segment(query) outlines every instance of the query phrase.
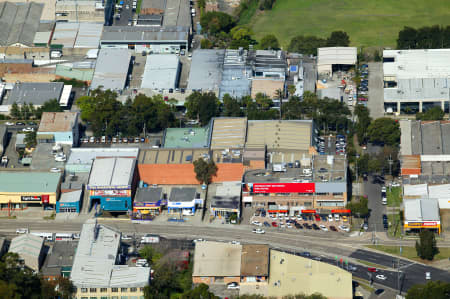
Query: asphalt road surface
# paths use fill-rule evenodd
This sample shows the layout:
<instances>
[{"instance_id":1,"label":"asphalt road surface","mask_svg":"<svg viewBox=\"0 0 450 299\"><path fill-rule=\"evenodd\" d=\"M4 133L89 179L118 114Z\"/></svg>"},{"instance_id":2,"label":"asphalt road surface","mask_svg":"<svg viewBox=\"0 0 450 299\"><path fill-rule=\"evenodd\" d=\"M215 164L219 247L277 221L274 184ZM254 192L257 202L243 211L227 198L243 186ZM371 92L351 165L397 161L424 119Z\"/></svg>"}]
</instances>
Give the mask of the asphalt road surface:
<instances>
[{"instance_id":1,"label":"asphalt road surface","mask_svg":"<svg viewBox=\"0 0 450 299\"><path fill-rule=\"evenodd\" d=\"M373 184L373 176L369 176L367 181L364 182L364 191L368 198L368 205L370 210L369 225L369 231L384 231L383 223L382 218L382 214L386 214L386 210L385 206L381 203L381 184Z\"/></svg>"},{"instance_id":2,"label":"asphalt road surface","mask_svg":"<svg viewBox=\"0 0 450 299\"><path fill-rule=\"evenodd\" d=\"M208 240L225 241L236 240L247 243L259 243L268 244L273 248L293 253L298 255L306 251L311 253L313 257L320 256L323 261L336 264L335 256L344 260L348 259L350 264L355 264L359 260L375 263L391 268L393 259L390 255L377 254L370 251L362 250L352 247L353 243L350 238L343 238L341 234L334 237L330 235L316 236L315 237L297 234L289 231L282 232L276 231L268 231L264 234L253 234L249 226L225 226L221 227L211 226L196 226L185 224L167 223L133 224L128 221L106 220L100 220L99 222L115 228L126 234L141 235L147 233L154 233L169 238L190 240L200 238L204 238ZM74 222L58 223L50 221L45 222L8 220L0 220L0 231L7 235L15 235L15 229L22 227L29 227L33 231L60 232L79 232L82 224ZM400 269L406 274L402 290L406 290L414 284L425 282L425 272L431 272L432 280L450 281L450 273L438 269L402 260ZM389 288L397 288L397 271L380 270L379 274L386 275L387 280L378 280L374 277L374 282ZM367 266L357 265L357 270L352 273L356 276L368 280L371 274L367 270ZM345 268L346 264L340 265Z\"/></svg>"}]
</instances>

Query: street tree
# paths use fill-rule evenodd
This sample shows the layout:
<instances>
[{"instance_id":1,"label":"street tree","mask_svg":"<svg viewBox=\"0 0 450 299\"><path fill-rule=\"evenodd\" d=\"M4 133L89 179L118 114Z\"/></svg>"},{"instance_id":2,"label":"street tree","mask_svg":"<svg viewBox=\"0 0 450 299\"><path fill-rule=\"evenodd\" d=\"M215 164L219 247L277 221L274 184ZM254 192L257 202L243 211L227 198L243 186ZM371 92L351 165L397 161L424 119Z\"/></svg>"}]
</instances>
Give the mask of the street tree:
<instances>
[{"instance_id":1,"label":"street tree","mask_svg":"<svg viewBox=\"0 0 450 299\"><path fill-rule=\"evenodd\" d=\"M450 298L450 282L434 281L430 281L425 284L417 284L412 286L408 291L406 295L406 299L421 299L425 298L442 299L446 299Z\"/></svg>"},{"instance_id":2,"label":"street tree","mask_svg":"<svg viewBox=\"0 0 450 299\"><path fill-rule=\"evenodd\" d=\"M278 40L275 35L271 34L267 34L269 35L265 35L261 40L258 48L265 49L279 50L280 48Z\"/></svg>"},{"instance_id":3,"label":"street tree","mask_svg":"<svg viewBox=\"0 0 450 299\"><path fill-rule=\"evenodd\" d=\"M354 110L354 114L356 115L357 119L356 128L355 128L359 143L361 144L365 143L365 141L367 137L367 131L370 124L372 120L370 116L369 109L366 107L362 105L357 105Z\"/></svg>"},{"instance_id":4,"label":"street tree","mask_svg":"<svg viewBox=\"0 0 450 299\"><path fill-rule=\"evenodd\" d=\"M162 258L163 254L154 248L154 247L147 245L142 248L139 251L140 256L146 259L149 264L153 266L154 265L158 263L161 258Z\"/></svg>"},{"instance_id":5,"label":"street tree","mask_svg":"<svg viewBox=\"0 0 450 299\"><path fill-rule=\"evenodd\" d=\"M47 101L41 106L34 111L35 113L35 117L36 119L40 119L42 115L43 112L63 112L63 110L60 105L58 101L56 99L52 99L48 101ZM34 112L33 111L33 108L29 107L30 113Z\"/></svg>"},{"instance_id":6,"label":"street tree","mask_svg":"<svg viewBox=\"0 0 450 299\"><path fill-rule=\"evenodd\" d=\"M198 285L193 289L185 292L178 298L183 299L196 299L200 298L205 299L217 299L221 298L217 296L213 293L209 291L209 286L203 283L202 283Z\"/></svg>"},{"instance_id":7,"label":"street tree","mask_svg":"<svg viewBox=\"0 0 450 299\"><path fill-rule=\"evenodd\" d=\"M195 92L190 95L186 98L185 106L187 109L187 116L192 119L197 119L202 125L206 125L212 118L219 115L220 102L216 96L213 92L203 93Z\"/></svg>"},{"instance_id":8,"label":"street tree","mask_svg":"<svg viewBox=\"0 0 450 299\"><path fill-rule=\"evenodd\" d=\"M214 11L210 11L212 12L207 12L202 15L200 21L201 26L204 31L210 34L215 35L223 31L228 33L233 27L235 23L232 16L222 12Z\"/></svg>"},{"instance_id":9,"label":"street tree","mask_svg":"<svg viewBox=\"0 0 450 299\"><path fill-rule=\"evenodd\" d=\"M417 254L421 259L432 260L433 260L435 255L439 253L439 249L438 249L435 238L435 234L432 231L428 230L422 230L419 234L420 240L416 242L416 246L415 244Z\"/></svg>"},{"instance_id":10,"label":"street tree","mask_svg":"<svg viewBox=\"0 0 450 299\"><path fill-rule=\"evenodd\" d=\"M241 107L239 101L235 98L231 97L229 94L225 94L223 98L223 111L222 115L224 116L231 117L237 117L242 116L242 112Z\"/></svg>"},{"instance_id":11,"label":"street tree","mask_svg":"<svg viewBox=\"0 0 450 299\"><path fill-rule=\"evenodd\" d=\"M202 184L203 184L207 185L211 183L212 179L212 177L216 175L218 169L216 165L212 159L208 162L201 158L197 159L199 160L194 161L194 171L196 174L196 179Z\"/></svg>"},{"instance_id":12,"label":"street tree","mask_svg":"<svg viewBox=\"0 0 450 299\"><path fill-rule=\"evenodd\" d=\"M367 136L372 143L383 143L389 145L394 146L399 144L401 134L399 125L397 121L393 119L384 117L383 118L379 118L373 121L369 126L367 132Z\"/></svg>"}]
</instances>

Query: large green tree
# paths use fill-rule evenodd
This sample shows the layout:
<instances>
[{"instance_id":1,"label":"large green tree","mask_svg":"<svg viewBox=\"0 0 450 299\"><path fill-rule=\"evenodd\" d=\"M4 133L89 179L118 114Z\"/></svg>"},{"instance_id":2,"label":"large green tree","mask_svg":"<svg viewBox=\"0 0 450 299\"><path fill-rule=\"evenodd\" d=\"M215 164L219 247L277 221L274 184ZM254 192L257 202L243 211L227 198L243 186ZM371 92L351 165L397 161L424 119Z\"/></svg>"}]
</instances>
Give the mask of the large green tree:
<instances>
[{"instance_id":1,"label":"large green tree","mask_svg":"<svg viewBox=\"0 0 450 299\"><path fill-rule=\"evenodd\" d=\"M372 120L370 116L369 109L363 105L356 105L355 110L354 108L354 113L357 118L356 127L356 131L359 143L361 144L365 143L368 128Z\"/></svg>"},{"instance_id":2,"label":"large green tree","mask_svg":"<svg viewBox=\"0 0 450 299\"><path fill-rule=\"evenodd\" d=\"M220 103L217 97L213 92L203 93L195 92L190 95L186 98L185 106L187 109L187 116L192 119L197 119L202 125L206 125L212 118L219 115L220 107Z\"/></svg>"},{"instance_id":3,"label":"large green tree","mask_svg":"<svg viewBox=\"0 0 450 299\"><path fill-rule=\"evenodd\" d=\"M63 110L56 99L52 99L52 100L47 101L40 107L35 110L35 117L38 119L40 119L42 115L43 112L62 112ZM31 113L31 108L30 111Z\"/></svg>"},{"instance_id":4,"label":"large green tree","mask_svg":"<svg viewBox=\"0 0 450 299\"><path fill-rule=\"evenodd\" d=\"M203 283L198 285L193 289L185 292L178 298L183 299L200 299L198 298L207 299L217 299L221 298L217 296L213 293L209 291L209 286Z\"/></svg>"},{"instance_id":5,"label":"large green tree","mask_svg":"<svg viewBox=\"0 0 450 299\"><path fill-rule=\"evenodd\" d=\"M288 47L288 51L290 52L294 52L301 53L307 55L317 55L317 50L318 48L326 46L328 40L314 36L306 36L300 35L292 38Z\"/></svg>"},{"instance_id":6,"label":"large green tree","mask_svg":"<svg viewBox=\"0 0 450 299\"><path fill-rule=\"evenodd\" d=\"M213 160L208 161L208 162L201 158L197 159L199 160L194 161L194 171L196 174L196 178L201 184L205 184L207 185L212 182L212 177L216 175L218 169L216 165Z\"/></svg>"},{"instance_id":7,"label":"large green tree","mask_svg":"<svg viewBox=\"0 0 450 299\"><path fill-rule=\"evenodd\" d=\"M450 282L434 281L430 281L425 284L418 284L411 287L408 291L406 295L406 299L421 299L425 298L442 299L446 299L450 298Z\"/></svg>"},{"instance_id":8,"label":"large green tree","mask_svg":"<svg viewBox=\"0 0 450 299\"><path fill-rule=\"evenodd\" d=\"M415 248L416 246L417 255L422 259L431 260L429 261L433 260L435 255L439 253L439 250L437 246L435 238L435 234L432 231L428 230L422 230L419 234L420 240L416 242Z\"/></svg>"},{"instance_id":9,"label":"large green tree","mask_svg":"<svg viewBox=\"0 0 450 299\"><path fill-rule=\"evenodd\" d=\"M240 105L239 101L235 98L231 97L229 94L225 94L223 98L223 111L222 115L224 116L231 117L237 117L242 116L241 106Z\"/></svg>"},{"instance_id":10,"label":"large green tree","mask_svg":"<svg viewBox=\"0 0 450 299\"><path fill-rule=\"evenodd\" d=\"M348 47L350 44L350 39L347 33L343 31L333 31L330 36L327 40L327 44L325 44L329 47Z\"/></svg>"},{"instance_id":11,"label":"large green tree","mask_svg":"<svg viewBox=\"0 0 450 299\"><path fill-rule=\"evenodd\" d=\"M280 48L278 40L275 35L271 34L267 34L269 35L265 35L261 40L258 48L265 49L279 50Z\"/></svg>"},{"instance_id":12,"label":"large green tree","mask_svg":"<svg viewBox=\"0 0 450 299\"><path fill-rule=\"evenodd\" d=\"M231 15L221 12L216 11L213 11L205 13L201 16L200 23L203 28L201 29L210 34L215 35L221 32L229 32L233 27L235 23Z\"/></svg>"},{"instance_id":13,"label":"large green tree","mask_svg":"<svg viewBox=\"0 0 450 299\"><path fill-rule=\"evenodd\" d=\"M390 118L378 118L372 122L369 126L367 131L367 135L370 141L374 143L383 143L388 145L395 146L399 144L401 134L399 125L398 121Z\"/></svg>"}]
</instances>

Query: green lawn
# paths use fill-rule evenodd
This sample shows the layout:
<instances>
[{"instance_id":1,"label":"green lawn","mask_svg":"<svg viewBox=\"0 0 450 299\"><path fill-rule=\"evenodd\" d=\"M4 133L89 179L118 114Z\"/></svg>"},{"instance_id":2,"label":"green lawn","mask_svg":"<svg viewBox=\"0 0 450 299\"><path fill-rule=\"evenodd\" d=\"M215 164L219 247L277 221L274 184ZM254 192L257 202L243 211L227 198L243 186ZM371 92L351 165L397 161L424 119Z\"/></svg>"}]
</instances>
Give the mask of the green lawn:
<instances>
[{"instance_id":1,"label":"green lawn","mask_svg":"<svg viewBox=\"0 0 450 299\"><path fill-rule=\"evenodd\" d=\"M352 46L380 46L395 47L398 33L404 26L418 27L438 24L443 25L450 25L450 12L448 0L431 0L427 1L419 0L368 0L364 1L350 0L277 0L272 10L255 14L249 23L258 41L266 34L272 33L277 36L282 46L286 48L291 38L297 35L315 35L326 38L334 30L344 30L349 34Z\"/></svg>"},{"instance_id":2,"label":"green lawn","mask_svg":"<svg viewBox=\"0 0 450 299\"><path fill-rule=\"evenodd\" d=\"M392 207L399 207L402 202L402 191L401 187L392 187L390 191L388 187L387 190L387 206Z\"/></svg>"},{"instance_id":3,"label":"green lawn","mask_svg":"<svg viewBox=\"0 0 450 299\"><path fill-rule=\"evenodd\" d=\"M389 221L388 233L390 236L400 238L401 234L402 227L402 223L400 221L400 216L397 212L396 214L388 214L388 223Z\"/></svg>"},{"instance_id":4,"label":"green lawn","mask_svg":"<svg viewBox=\"0 0 450 299\"><path fill-rule=\"evenodd\" d=\"M399 246L394 246L374 245L368 245L367 247L386 252L393 255L400 256L399 249ZM402 249L402 254L401 256L410 259L418 261L423 261L417 255L415 247L411 247L403 246ZM441 247L443 248L439 248L440 252L439 254L435 256L434 260L437 260L446 259L450 258L450 248L446 247Z\"/></svg>"}]
</instances>

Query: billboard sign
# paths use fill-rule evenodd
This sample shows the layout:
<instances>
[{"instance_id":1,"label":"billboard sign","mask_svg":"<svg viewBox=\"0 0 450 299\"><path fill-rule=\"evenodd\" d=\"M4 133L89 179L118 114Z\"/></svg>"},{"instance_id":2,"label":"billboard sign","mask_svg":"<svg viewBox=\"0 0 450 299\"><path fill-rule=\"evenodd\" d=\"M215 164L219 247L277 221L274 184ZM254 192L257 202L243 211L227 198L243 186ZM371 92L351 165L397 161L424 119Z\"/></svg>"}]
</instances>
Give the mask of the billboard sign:
<instances>
[{"instance_id":1,"label":"billboard sign","mask_svg":"<svg viewBox=\"0 0 450 299\"><path fill-rule=\"evenodd\" d=\"M315 183L253 183L253 193L315 193Z\"/></svg>"}]
</instances>

